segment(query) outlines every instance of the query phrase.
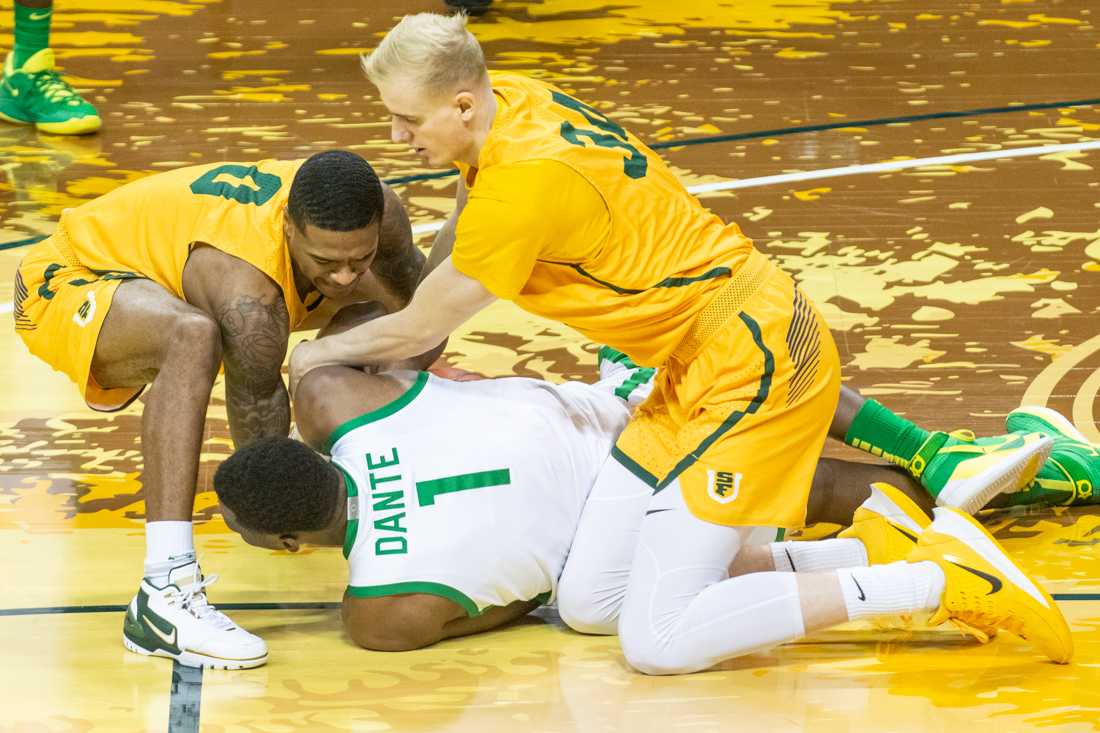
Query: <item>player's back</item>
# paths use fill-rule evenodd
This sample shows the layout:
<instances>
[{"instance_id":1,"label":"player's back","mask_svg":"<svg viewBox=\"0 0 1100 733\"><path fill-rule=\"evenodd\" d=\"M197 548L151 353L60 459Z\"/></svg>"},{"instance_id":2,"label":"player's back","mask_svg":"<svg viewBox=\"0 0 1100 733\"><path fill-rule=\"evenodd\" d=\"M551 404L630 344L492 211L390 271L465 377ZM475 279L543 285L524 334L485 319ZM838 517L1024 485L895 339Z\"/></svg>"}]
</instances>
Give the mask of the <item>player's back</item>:
<instances>
[{"instance_id":1,"label":"player's back","mask_svg":"<svg viewBox=\"0 0 1100 733\"><path fill-rule=\"evenodd\" d=\"M350 592L361 595L385 595L401 584L418 583L427 588L450 588L472 615L483 608L531 599L553 591L590 488L628 414L624 401L591 388L556 387L541 381L517 378L457 383L421 374L410 390L390 404L342 425L331 438L333 462L343 470L356 496L357 520L350 524L345 552L351 564Z\"/></svg>"},{"instance_id":2,"label":"player's back","mask_svg":"<svg viewBox=\"0 0 1100 733\"><path fill-rule=\"evenodd\" d=\"M63 213L55 236L48 240L69 266L81 266L95 272L133 272L161 284L182 299L182 273L194 243L206 243L253 264L281 285L286 282L290 263L283 236L283 213L293 177L303 161L268 160L257 163L222 163L193 166L151 175L120 187L96 199ZM288 302L296 298L287 293Z\"/></svg>"},{"instance_id":3,"label":"player's back","mask_svg":"<svg viewBox=\"0 0 1100 733\"><path fill-rule=\"evenodd\" d=\"M643 364L661 365L685 335L699 312L750 256L752 245L735 224L724 222L689 193L658 155L602 112L545 83L515 74L491 74L497 105L496 120L479 157L479 167L475 172L461 165L470 187L469 210L479 212L465 221L460 217L455 265L468 274L493 268L492 244L477 244L484 237L490 241L499 229L491 220L512 215L523 221L505 235L533 247L523 288L514 293L496 285L494 275L483 281L499 297L508 297L527 310L567 323L595 341L613 345ZM494 201L508 201L513 211L495 211ZM473 241L476 255L466 248Z\"/></svg>"}]
</instances>

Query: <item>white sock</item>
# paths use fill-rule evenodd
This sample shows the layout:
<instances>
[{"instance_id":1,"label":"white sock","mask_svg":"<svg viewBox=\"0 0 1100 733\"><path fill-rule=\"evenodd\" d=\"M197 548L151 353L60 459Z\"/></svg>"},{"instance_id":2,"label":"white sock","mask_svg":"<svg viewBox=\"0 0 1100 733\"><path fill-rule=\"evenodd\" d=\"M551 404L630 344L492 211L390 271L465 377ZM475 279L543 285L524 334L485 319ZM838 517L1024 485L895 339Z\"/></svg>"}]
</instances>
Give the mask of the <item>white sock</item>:
<instances>
[{"instance_id":1,"label":"white sock","mask_svg":"<svg viewBox=\"0 0 1100 733\"><path fill-rule=\"evenodd\" d=\"M935 610L940 605L945 583L943 571L933 562L925 561L910 564L904 561L899 561L890 564L838 569L837 573L843 593L849 620L875 616Z\"/></svg>"},{"instance_id":2,"label":"white sock","mask_svg":"<svg viewBox=\"0 0 1100 733\"><path fill-rule=\"evenodd\" d=\"M770 544L775 570L781 572L792 572L807 573L867 566L868 562L866 550L862 542L854 538L815 541L793 542L779 542Z\"/></svg>"},{"instance_id":3,"label":"white sock","mask_svg":"<svg viewBox=\"0 0 1100 733\"><path fill-rule=\"evenodd\" d=\"M194 555L193 527L190 521L155 521L146 523L146 539L145 576L153 580L166 580L173 563L173 558L179 558L189 554Z\"/></svg>"}]
</instances>

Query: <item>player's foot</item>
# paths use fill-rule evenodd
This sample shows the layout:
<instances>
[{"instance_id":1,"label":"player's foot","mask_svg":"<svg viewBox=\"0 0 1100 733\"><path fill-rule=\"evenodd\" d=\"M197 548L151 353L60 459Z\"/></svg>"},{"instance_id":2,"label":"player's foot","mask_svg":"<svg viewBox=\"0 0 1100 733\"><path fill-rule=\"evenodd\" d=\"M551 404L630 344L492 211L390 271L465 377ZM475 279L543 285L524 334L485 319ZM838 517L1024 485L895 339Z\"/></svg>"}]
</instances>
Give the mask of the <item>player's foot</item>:
<instances>
[{"instance_id":1,"label":"player's foot","mask_svg":"<svg viewBox=\"0 0 1100 733\"><path fill-rule=\"evenodd\" d=\"M14 68L14 57L10 53L5 61L0 89L0 118L19 124L35 125L41 131L54 134L71 135L91 133L101 128L101 119L94 107L80 96L56 71L53 50L46 48L35 53L18 68Z\"/></svg>"},{"instance_id":2,"label":"player's foot","mask_svg":"<svg viewBox=\"0 0 1100 733\"><path fill-rule=\"evenodd\" d=\"M239 669L261 666L267 661L267 647L262 639L240 628L208 602L204 591L218 576L204 578L192 554L171 570L165 587L159 587L144 578L138 592L130 603L124 618L123 643L127 649L140 654L173 658L187 666L226 669Z\"/></svg>"},{"instance_id":3,"label":"player's foot","mask_svg":"<svg viewBox=\"0 0 1100 733\"><path fill-rule=\"evenodd\" d=\"M1061 612L1050 596L1016 566L990 534L973 517L953 508L935 508L933 521L920 536L907 562L933 561L945 574L945 587L940 606L929 620L930 625L938 625L949 619L954 619L972 628L991 635L997 629L1008 631L1029 641L1052 660L1059 663L1067 663L1073 654L1072 636Z\"/></svg>"},{"instance_id":4,"label":"player's foot","mask_svg":"<svg viewBox=\"0 0 1100 733\"><path fill-rule=\"evenodd\" d=\"M854 512L852 525L838 534L838 538L858 538L865 547L869 565L886 564L905 559L916 545L919 535L932 521L914 502L898 489L883 482L876 482L871 485L871 496Z\"/></svg>"},{"instance_id":5,"label":"player's foot","mask_svg":"<svg viewBox=\"0 0 1100 733\"><path fill-rule=\"evenodd\" d=\"M1054 441L1050 456L1033 481L1023 489L1036 501L1045 499L1052 503L1068 504L1077 503L1093 503L1097 501L1096 491L1100 484L1100 447L1092 443L1069 420L1053 409L1035 406L1025 406L1010 412L1006 419L1007 430L1014 432L1037 432L1051 437ZM1015 501L1009 503L1025 503Z\"/></svg>"},{"instance_id":6,"label":"player's foot","mask_svg":"<svg viewBox=\"0 0 1100 733\"><path fill-rule=\"evenodd\" d=\"M1054 440L1037 432L1011 434L986 438L976 438L966 430L949 433L933 432L910 463L910 471L934 497L938 505L958 508L970 514L977 512L999 493L1017 490L1031 482L1050 453Z\"/></svg>"}]
</instances>

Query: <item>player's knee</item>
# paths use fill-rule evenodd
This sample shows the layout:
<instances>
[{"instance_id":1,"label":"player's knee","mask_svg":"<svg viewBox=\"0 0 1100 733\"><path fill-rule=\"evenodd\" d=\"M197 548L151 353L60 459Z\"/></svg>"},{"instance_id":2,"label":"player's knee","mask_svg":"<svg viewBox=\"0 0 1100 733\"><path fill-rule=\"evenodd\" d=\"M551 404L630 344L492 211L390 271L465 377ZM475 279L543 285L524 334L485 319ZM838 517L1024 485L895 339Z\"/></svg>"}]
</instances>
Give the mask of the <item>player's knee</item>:
<instances>
[{"instance_id":1,"label":"player's knee","mask_svg":"<svg viewBox=\"0 0 1100 733\"><path fill-rule=\"evenodd\" d=\"M221 360L221 342L219 326L214 320L198 310L180 313L174 320L169 342L169 354L182 355L191 363L216 370Z\"/></svg>"},{"instance_id":2,"label":"player's knee","mask_svg":"<svg viewBox=\"0 0 1100 733\"><path fill-rule=\"evenodd\" d=\"M673 655L653 644L646 645L635 643L628 645L624 640L622 647L627 662L632 669L643 674L656 676L682 674L693 670L684 668Z\"/></svg>"},{"instance_id":3,"label":"player's knee","mask_svg":"<svg viewBox=\"0 0 1100 733\"><path fill-rule=\"evenodd\" d=\"M592 584L573 581L564 576L558 588L557 603L558 613L564 623L575 631L586 634L603 635L613 635L617 633L618 613L618 605L600 601L591 591Z\"/></svg>"},{"instance_id":4,"label":"player's knee","mask_svg":"<svg viewBox=\"0 0 1100 733\"><path fill-rule=\"evenodd\" d=\"M647 675L672 675L690 673L698 669L684 654L680 644L674 639L661 639L652 632L620 627L620 642L626 661L634 670Z\"/></svg>"}]
</instances>

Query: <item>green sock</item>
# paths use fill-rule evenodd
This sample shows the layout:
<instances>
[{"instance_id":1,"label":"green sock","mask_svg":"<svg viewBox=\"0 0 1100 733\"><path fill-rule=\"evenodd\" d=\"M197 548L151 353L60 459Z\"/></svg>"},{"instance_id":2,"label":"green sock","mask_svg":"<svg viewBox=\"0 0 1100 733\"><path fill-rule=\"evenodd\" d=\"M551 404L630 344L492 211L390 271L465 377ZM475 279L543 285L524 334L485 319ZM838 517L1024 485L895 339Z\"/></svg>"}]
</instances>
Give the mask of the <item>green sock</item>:
<instances>
[{"instance_id":1,"label":"green sock","mask_svg":"<svg viewBox=\"0 0 1100 733\"><path fill-rule=\"evenodd\" d=\"M21 67L34 53L48 47L51 21L52 17L52 5L45 8L29 8L17 3L13 6L15 19L14 30L13 64L17 68Z\"/></svg>"},{"instance_id":2,"label":"green sock","mask_svg":"<svg viewBox=\"0 0 1100 733\"><path fill-rule=\"evenodd\" d=\"M867 399L854 418L845 438L847 444L875 455L904 468L908 468L911 461L931 434L911 422L895 414L873 399Z\"/></svg>"}]
</instances>

